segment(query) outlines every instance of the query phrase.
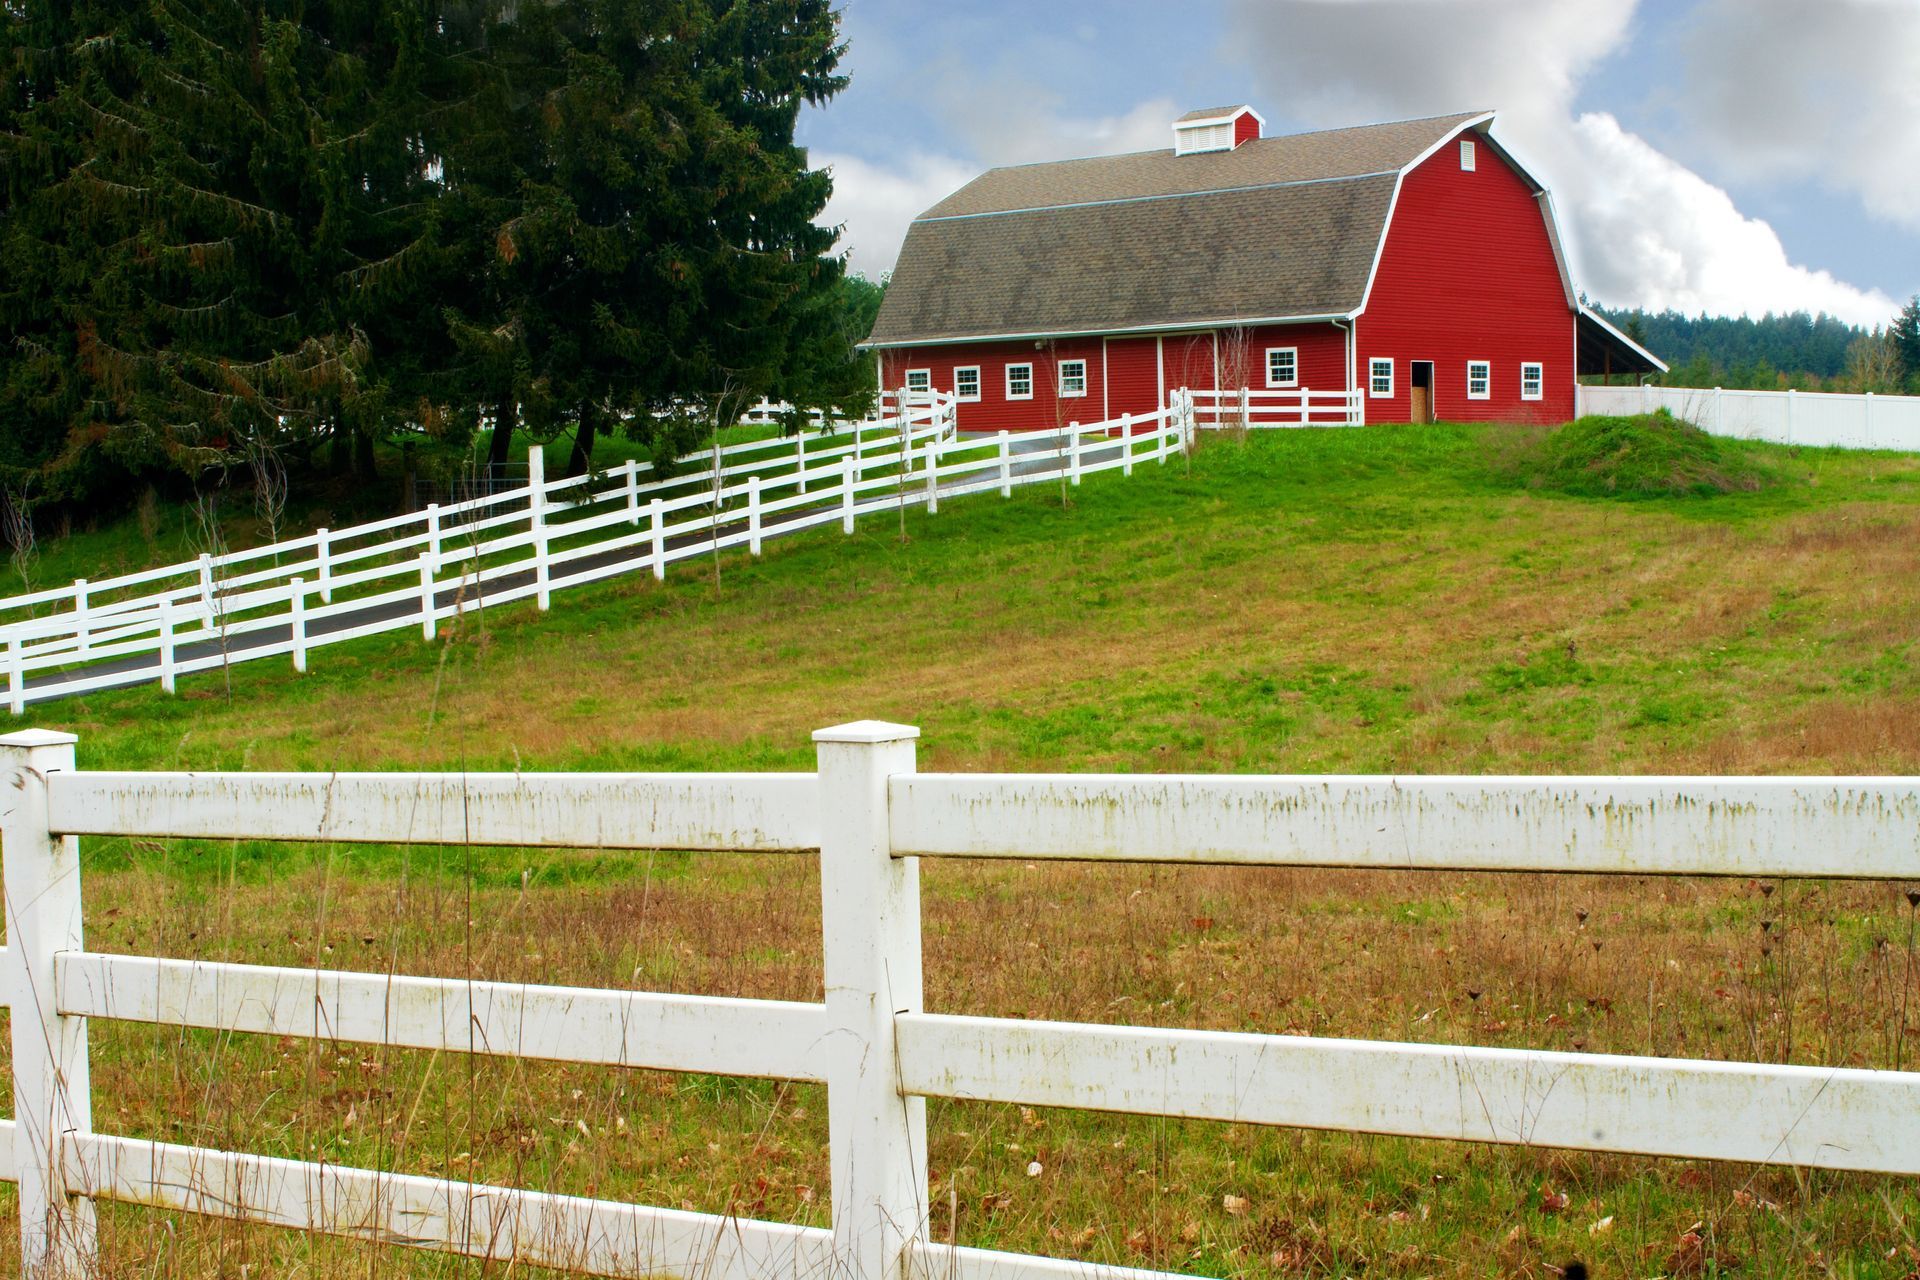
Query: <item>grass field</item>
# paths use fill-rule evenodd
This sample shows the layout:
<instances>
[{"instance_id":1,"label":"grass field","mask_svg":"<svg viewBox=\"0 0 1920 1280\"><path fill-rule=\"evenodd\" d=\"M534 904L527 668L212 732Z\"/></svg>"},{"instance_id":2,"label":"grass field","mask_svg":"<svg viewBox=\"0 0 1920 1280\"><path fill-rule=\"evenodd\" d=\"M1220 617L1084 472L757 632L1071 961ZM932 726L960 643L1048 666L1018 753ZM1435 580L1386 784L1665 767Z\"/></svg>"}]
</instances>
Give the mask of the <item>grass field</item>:
<instances>
[{"instance_id":1,"label":"grass field","mask_svg":"<svg viewBox=\"0 0 1920 1280\"><path fill-rule=\"evenodd\" d=\"M1724 463L1767 482L1725 493L1628 501L1530 486L1541 443L1497 428L1277 432L1206 441L1191 464L950 504L938 515L769 543L767 557L634 579L468 620L431 647L399 634L319 652L305 678L267 662L184 682L178 699L143 689L39 708L25 720L78 732L83 767L807 769L811 728L865 716L920 724L925 769L1357 772L1920 772L1920 459L1729 446ZM1914 919L1902 885L940 864L924 869L929 1007L938 1011L1867 1066L1916 1061ZM934 1228L940 1239L1217 1275L1534 1275L1577 1255L1603 1275L1912 1276L1920 1265L1920 1194L1912 1181L936 1103L931 1107ZM809 859L97 840L86 849L89 944L99 950L817 1000L819 888ZM812 1089L95 1024L95 1126L117 1132L824 1224L825 1105ZM461 1275L478 1264L127 1210L104 1211L108 1275Z\"/></svg>"}]
</instances>

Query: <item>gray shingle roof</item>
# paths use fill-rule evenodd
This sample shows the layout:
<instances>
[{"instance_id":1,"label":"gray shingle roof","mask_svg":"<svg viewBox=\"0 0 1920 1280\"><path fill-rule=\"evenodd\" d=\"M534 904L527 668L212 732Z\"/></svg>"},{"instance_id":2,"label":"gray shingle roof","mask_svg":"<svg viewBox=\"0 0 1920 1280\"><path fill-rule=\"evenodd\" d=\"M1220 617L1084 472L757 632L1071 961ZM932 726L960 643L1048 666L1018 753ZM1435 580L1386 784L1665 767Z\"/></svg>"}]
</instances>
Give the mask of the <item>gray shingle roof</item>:
<instances>
[{"instance_id":1,"label":"gray shingle roof","mask_svg":"<svg viewBox=\"0 0 1920 1280\"><path fill-rule=\"evenodd\" d=\"M1233 151L1177 156L1170 150L991 170L937 204L911 225L870 342L881 345L975 337L1107 332L1178 324L1347 313L1360 305L1399 169L1481 112L1252 141Z\"/></svg>"},{"instance_id":2,"label":"gray shingle roof","mask_svg":"<svg viewBox=\"0 0 1920 1280\"><path fill-rule=\"evenodd\" d=\"M1200 109L1189 112L1177 118L1174 124L1183 124L1196 121L1228 117L1250 109L1244 104L1236 104L1228 106Z\"/></svg>"}]
</instances>

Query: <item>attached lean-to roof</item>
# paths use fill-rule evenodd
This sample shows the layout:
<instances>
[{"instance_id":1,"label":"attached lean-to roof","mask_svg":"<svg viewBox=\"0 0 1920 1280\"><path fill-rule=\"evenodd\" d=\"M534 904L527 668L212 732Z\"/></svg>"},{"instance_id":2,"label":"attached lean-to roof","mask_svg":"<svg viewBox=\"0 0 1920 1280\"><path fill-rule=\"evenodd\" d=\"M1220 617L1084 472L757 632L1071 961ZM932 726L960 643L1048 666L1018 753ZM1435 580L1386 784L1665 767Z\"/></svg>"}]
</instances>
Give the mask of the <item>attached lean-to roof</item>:
<instances>
[{"instance_id":1,"label":"attached lean-to roof","mask_svg":"<svg viewBox=\"0 0 1920 1280\"><path fill-rule=\"evenodd\" d=\"M939 203L911 225L869 345L887 346L1000 337L1020 338L1151 330L1224 323L1341 316L1360 309L1401 172L1457 131L1488 119L1483 112L1249 141L1233 151L1177 156L1170 150L991 170Z\"/></svg>"}]
</instances>

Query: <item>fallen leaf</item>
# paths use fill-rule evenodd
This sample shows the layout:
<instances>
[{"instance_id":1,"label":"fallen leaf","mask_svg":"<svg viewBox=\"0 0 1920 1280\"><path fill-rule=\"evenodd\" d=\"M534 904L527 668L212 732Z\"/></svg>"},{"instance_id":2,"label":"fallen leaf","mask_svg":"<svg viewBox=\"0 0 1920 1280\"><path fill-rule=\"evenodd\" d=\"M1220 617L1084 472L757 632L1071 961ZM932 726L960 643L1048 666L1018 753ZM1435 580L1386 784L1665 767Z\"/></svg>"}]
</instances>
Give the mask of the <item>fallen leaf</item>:
<instances>
[{"instance_id":1,"label":"fallen leaf","mask_svg":"<svg viewBox=\"0 0 1920 1280\"><path fill-rule=\"evenodd\" d=\"M1611 1231L1615 1219L1612 1215L1608 1215L1590 1224L1588 1228L1590 1235L1598 1235Z\"/></svg>"},{"instance_id":2,"label":"fallen leaf","mask_svg":"<svg viewBox=\"0 0 1920 1280\"><path fill-rule=\"evenodd\" d=\"M1544 1214L1555 1214L1565 1209L1570 1202L1570 1198L1566 1193L1553 1191L1548 1189L1542 1192L1538 1210Z\"/></svg>"},{"instance_id":3,"label":"fallen leaf","mask_svg":"<svg viewBox=\"0 0 1920 1280\"><path fill-rule=\"evenodd\" d=\"M1222 1207L1231 1216L1246 1216L1250 1206L1250 1202L1247 1198L1230 1194L1223 1195Z\"/></svg>"}]
</instances>

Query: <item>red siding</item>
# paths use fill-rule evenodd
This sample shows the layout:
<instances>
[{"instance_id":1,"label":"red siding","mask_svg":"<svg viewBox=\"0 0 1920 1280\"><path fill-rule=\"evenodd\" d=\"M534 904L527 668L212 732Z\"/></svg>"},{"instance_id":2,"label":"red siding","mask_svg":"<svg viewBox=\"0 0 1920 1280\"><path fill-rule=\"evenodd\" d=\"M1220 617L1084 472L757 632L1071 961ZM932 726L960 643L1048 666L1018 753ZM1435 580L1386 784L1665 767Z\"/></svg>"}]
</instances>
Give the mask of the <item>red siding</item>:
<instances>
[{"instance_id":1,"label":"red siding","mask_svg":"<svg viewBox=\"0 0 1920 1280\"><path fill-rule=\"evenodd\" d=\"M1267 388L1267 349L1277 347L1296 347L1297 388L1319 391L1338 391L1346 389L1346 333L1331 324L1319 324L1269 327L1253 330L1248 341L1249 359L1245 361L1249 375L1246 385L1255 390ZM1240 361L1229 352L1235 344L1230 338L1223 347L1229 354L1223 357L1223 374L1230 374ZM1226 375L1222 381L1234 386L1240 385L1238 379Z\"/></svg>"},{"instance_id":2,"label":"red siding","mask_svg":"<svg viewBox=\"0 0 1920 1280\"><path fill-rule=\"evenodd\" d=\"M1546 230L1542 209L1523 179L1489 146L1478 145L1476 171L1461 171L1458 142L1449 142L1404 179L1367 309L1357 322L1358 377L1366 386L1370 358L1394 360L1393 397L1365 400L1368 422L1410 420L1410 361L1433 361L1435 368L1435 413L1440 420L1561 422L1573 417L1575 326ZM1467 363L1475 359L1491 362L1491 396L1483 401L1467 399ZM1533 402L1521 398L1521 363L1544 364L1544 398Z\"/></svg>"},{"instance_id":3,"label":"red siding","mask_svg":"<svg viewBox=\"0 0 1920 1280\"><path fill-rule=\"evenodd\" d=\"M1234 143L1235 148L1244 143L1260 138L1260 126L1252 112L1244 112L1235 120Z\"/></svg>"},{"instance_id":4,"label":"red siding","mask_svg":"<svg viewBox=\"0 0 1920 1280\"><path fill-rule=\"evenodd\" d=\"M885 350L881 377L889 390L904 386L908 369L929 369L933 388L949 393L955 389L954 368L976 366L981 369L981 398L976 402L963 402L958 409L958 425L962 431L1028 430L1052 429L1074 422L1090 423L1103 420L1103 348L1101 339L1062 339L1037 344L1032 341L962 344L947 347ZM1079 397L1059 397L1057 363L1076 359L1087 360L1087 395ZM1009 400L1006 395L1006 370L1009 365L1030 364L1033 368L1033 394L1030 400Z\"/></svg>"},{"instance_id":5,"label":"red siding","mask_svg":"<svg viewBox=\"0 0 1920 1280\"><path fill-rule=\"evenodd\" d=\"M1109 338L1105 345L1105 364L1107 376L1105 404L1108 418L1114 418L1126 413L1141 414L1151 412L1162 404L1159 367L1159 340L1155 337Z\"/></svg>"}]
</instances>

